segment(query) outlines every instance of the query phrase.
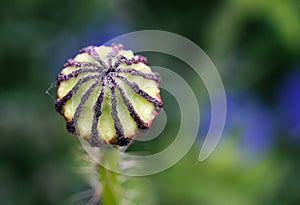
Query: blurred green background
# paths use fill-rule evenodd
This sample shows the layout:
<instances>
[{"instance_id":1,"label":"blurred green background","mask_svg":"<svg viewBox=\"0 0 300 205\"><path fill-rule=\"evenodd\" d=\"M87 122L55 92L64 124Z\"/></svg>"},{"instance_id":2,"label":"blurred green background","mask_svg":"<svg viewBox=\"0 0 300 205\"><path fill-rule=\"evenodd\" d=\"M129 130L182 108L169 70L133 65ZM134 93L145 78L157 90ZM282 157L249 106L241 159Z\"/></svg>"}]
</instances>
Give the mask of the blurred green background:
<instances>
[{"instance_id":1,"label":"blurred green background","mask_svg":"<svg viewBox=\"0 0 300 205\"><path fill-rule=\"evenodd\" d=\"M173 32L183 36L196 43L208 54L215 64L224 82L228 103L228 115L223 137L214 154L207 160L201 163L197 161L199 151L209 123L210 108L207 93L200 79L195 79L192 71L181 62L169 56L152 53L145 53L149 60L150 64L170 67L185 78L189 82L200 102L201 118L199 138L187 155L176 165L164 172L148 177L138 178L139 186L146 186L148 194L143 200L153 204L248 205L275 205L279 204L296 205L300 204L300 52L300 0L221 0L211 1L147 0L143 1L119 0L106 1L94 0L26 0L1 1L0 12L0 67L1 71L0 90L0 128L1 132L0 155L0 204L84 204L88 199L73 199L75 195L91 188L84 175L79 172L80 144L78 138L67 133L63 118L54 111L53 100L44 93L53 81L67 59L74 56L81 48L90 45L100 45L111 38L124 33L144 29L155 29ZM179 109L174 99L169 93L161 91L169 121L161 136L150 142L138 142L133 144L132 150L146 150L155 152L161 150L170 143L179 126Z\"/></svg>"}]
</instances>

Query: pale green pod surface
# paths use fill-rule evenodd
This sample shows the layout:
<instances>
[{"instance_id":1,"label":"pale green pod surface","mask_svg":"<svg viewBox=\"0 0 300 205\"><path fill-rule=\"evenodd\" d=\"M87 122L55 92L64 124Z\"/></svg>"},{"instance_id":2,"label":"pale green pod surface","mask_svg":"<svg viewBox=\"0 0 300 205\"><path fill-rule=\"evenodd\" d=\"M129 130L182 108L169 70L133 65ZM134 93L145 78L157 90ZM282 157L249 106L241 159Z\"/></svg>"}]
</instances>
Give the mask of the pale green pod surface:
<instances>
[{"instance_id":1,"label":"pale green pod surface","mask_svg":"<svg viewBox=\"0 0 300 205\"><path fill-rule=\"evenodd\" d=\"M134 55L132 51L128 50L123 50L122 44L112 44L112 47L102 46L98 47L92 46L82 49L78 55L73 59L69 59L60 73L58 74L56 83L57 87L57 98L55 104L56 111L60 113L65 117L67 130L71 133L84 138L93 146L99 146L104 143L117 144L121 146L127 145L133 137L150 127L152 121L162 108L163 104L160 95L159 81L160 77L158 73L153 73L147 63L147 59L140 55Z\"/></svg>"}]
</instances>

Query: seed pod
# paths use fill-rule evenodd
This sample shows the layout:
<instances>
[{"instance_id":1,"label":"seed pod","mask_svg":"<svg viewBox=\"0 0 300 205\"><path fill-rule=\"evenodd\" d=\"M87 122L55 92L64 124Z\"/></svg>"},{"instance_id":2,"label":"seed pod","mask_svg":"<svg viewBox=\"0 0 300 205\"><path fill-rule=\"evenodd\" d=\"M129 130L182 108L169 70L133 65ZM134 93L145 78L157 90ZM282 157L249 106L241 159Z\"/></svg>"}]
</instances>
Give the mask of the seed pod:
<instances>
[{"instance_id":1,"label":"seed pod","mask_svg":"<svg viewBox=\"0 0 300 205\"><path fill-rule=\"evenodd\" d=\"M103 46L98 47L92 46L82 49L78 55L73 59L69 59L64 66L63 70L58 74L56 82L57 90L57 98L55 104L56 111L63 115L66 121L66 126L68 131L86 139L93 146L99 146L104 143L115 144L122 146L127 145L134 136L149 128L154 118L159 112L163 106L160 96L159 82L160 78L159 74L152 72L149 66L147 66L147 59L140 55L134 55L132 51L128 50L123 50L122 44L112 44L111 47Z\"/></svg>"}]
</instances>

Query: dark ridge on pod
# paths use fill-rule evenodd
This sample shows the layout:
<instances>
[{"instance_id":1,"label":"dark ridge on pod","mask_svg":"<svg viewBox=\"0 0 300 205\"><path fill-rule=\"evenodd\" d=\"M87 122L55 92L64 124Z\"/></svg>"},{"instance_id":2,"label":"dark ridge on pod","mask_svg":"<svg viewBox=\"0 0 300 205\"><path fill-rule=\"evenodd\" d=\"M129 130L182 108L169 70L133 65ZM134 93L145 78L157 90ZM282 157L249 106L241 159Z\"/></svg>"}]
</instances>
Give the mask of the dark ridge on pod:
<instances>
[{"instance_id":1,"label":"dark ridge on pod","mask_svg":"<svg viewBox=\"0 0 300 205\"><path fill-rule=\"evenodd\" d=\"M97 118L100 117L101 113L102 113L101 109L101 105L102 101L101 104L98 100L95 105L94 110L95 115Z\"/></svg>"},{"instance_id":2,"label":"dark ridge on pod","mask_svg":"<svg viewBox=\"0 0 300 205\"><path fill-rule=\"evenodd\" d=\"M116 131L117 137L117 141L118 143L119 139L124 138L124 132L123 127L118 116L117 105L117 98L115 89L115 85L114 85L111 77L108 78L108 79L111 91L112 96L111 101L111 114L114 121L114 126Z\"/></svg>"},{"instance_id":3,"label":"dark ridge on pod","mask_svg":"<svg viewBox=\"0 0 300 205\"><path fill-rule=\"evenodd\" d=\"M147 94L147 93L140 89L137 91L137 95L138 94L143 97L150 102L151 102L156 106L154 107L160 109L163 108L163 103L160 101L159 101L151 96Z\"/></svg>"},{"instance_id":4,"label":"dark ridge on pod","mask_svg":"<svg viewBox=\"0 0 300 205\"><path fill-rule=\"evenodd\" d=\"M68 59L66 63L65 62L64 67L81 67L83 64L83 62L79 62L74 60L75 59Z\"/></svg>"},{"instance_id":5,"label":"dark ridge on pod","mask_svg":"<svg viewBox=\"0 0 300 205\"><path fill-rule=\"evenodd\" d=\"M56 85L56 86L60 86L58 85L63 81L65 81L73 77L77 77L80 74L84 73L89 72L93 73L98 72L98 69L81 68L80 69L72 71L71 73L67 74L61 74L61 73L57 76Z\"/></svg>"},{"instance_id":6,"label":"dark ridge on pod","mask_svg":"<svg viewBox=\"0 0 300 205\"><path fill-rule=\"evenodd\" d=\"M80 53L84 53L84 52L89 54L92 58L98 62L99 62L103 69L107 69L108 67L105 62L101 59L96 51L95 52L94 46L88 46L90 47L83 48L80 52Z\"/></svg>"},{"instance_id":7,"label":"dark ridge on pod","mask_svg":"<svg viewBox=\"0 0 300 205\"><path fill-rule=\"evenodd\" d=\"M95 68L97 67L98 69L99 65L98 64L91 62L80 62L76 61L73 59L68 59L66 63L64 64L64 68L67 67L88 67Z\"/></svg>"},{"instance_id":8,"label":"dark ridge on pod","mask_svg":"<svg viewBox=\"0 0 300 205\"><path fill-rule=\"evenodd\" d=\"M97 129L99 118L102 113L101 108L102 110L102 104L104 97L104 93L106 86L106 84L104 80L103 80L102 84L104 85L102 87L100 93L97 99L96 103L95 103L93 108L94 112L92 123L91 134L90 139L88 140L91 145L91 146L97 146L99 143L99 147L101 144L98 138L98 129Z\"/></svg>"},{"instance_id":9,"label":"dark ridge on pod","mask_svg":"<svg viewBox=\"0 0 300 205\"><path fill-rule=\"evenodd\" d=\"M145 64L149 63L148 62L147 58L141 55L135 55L131 60L132 62L136 64L137 63L141 62Z\"/></svg>"},{"instance_id":10,"label":"dark ridge on pod","mask_svg":"<svg viewBox=\"0 0 300 205\"><path fill-rule=\"evenodd\" d=\"M121 44L114 43L110 46L112 46L112 50L111 52L107 54L107 58L111 60L111 58L112 58L118 55L119 51L123 49L123 45Z\"/></svg>"},{"instance_id":11,"label":"dark ridge on pod","mask_svg":"<svg viewBox=\"0 0 300 205\"><path fill-rule=\"evenodd\" d=\"M112 77L112 82L116 85L120 92L122 98L130 114L130 115L134 120L135 121L138 128L138 129L143 130L144 130L149 128L149 124L144 122L140 117L127 97L124 90L123 89Z\"/></svg>"},{"instance_id":12,"label":"dark ridge on pod","mask_svg":"<svg viewBox=\"0 0 300 205\"><path fill-rule=\"evenodd\" d=\"M124 67L126 68L119 68L115 69L119 72L121 72L128 73L133 75L140 76L146 79L150 79L155 81L158 82L160 81L160 75L157 73L145 73L141 71L136 70L132 68L128 68Z\"/></svg>"},{"instance_id":13,"label":"dark ridge on pod","mask_svg":"<svg viewBox=\"0 0 300 205\"><path fill-rule=\"evenodd\" d=\"M132 83L127 80L128 79L124 77L119 75L116 75L116 77L120 79L124 82L139 95L144 98L148 101L154 104L154 106L158 108L162 108L163 107L163 103L160 101L159 101L151 96L147 94L147 93L140 89L138 85L136 83Z\"/></svg>"},{"instance_id":14,"label":"dark ridge on pod","mask_svg":"<svg viewBox=\"0 0 300 205\"><path fill-rule=\"evenodd\" d=\"M75 126L75 124L76 124L82 110L84 104L89 97L91 93L95 88L97 86L102 82L98 81L97 81L93 84L92 84L84 94L82 97L80 102L75 111L72 121L74 125ZM75 127L74 126L74 128L75 131Z\"/></svg>"},{"instance_id":15,"label":"dark ridge on pod","mask_svg":"<svg viewBox=\"0 0 300 205\"><path fill-rule=\"evenodd\" d=\"M125 56L121 55L117 57L118 63L117 65L121 64L119 63L124 63L128 65L136 64L140 62L144 63L145 64L149 63L147 62L147 58L141 55L136 55L132 58L131 59L127 59Z\"/></svg>"},{"instance_id":16,"label":"dark ridge on pod","mask_svg":"<svg viewBox=\"0 0 300 205\"><path fill-rule=\"evenodd\" d=\"M117 143L116 144L120 146L127 146L129 144L130 140L130 139L125 137L121 137L117 139Z\"/></svg>"},{"instance_id":17,"label":"dark ridge on pod","mask_svg":"<svg viewBox=\"0 0 300 205\"><path fill-rule=\"evenodd\" d=\"M120 63L124 63L128 65L132 65L134 62L139 63L135 60L132 59L134 58L129 59L122 55L119 55L117 58L118 64L116 65L122 64Z\"/></svg>"},{"instance_id":18,"label":"dark ridge on pod","mask_svg":"<svg viewBox=\"0 0 300 205\"><path fill-rule=\"evenodd\" d=\"M55 110L60 113L61 113L62 109L62 107L66 102L68 100L74 95L74 93L72 90L68 92L64 97L59 100L59 99L56 100L55 105Z\"/></svg>"},{"instance_id":19,"label":"dark ridge on pod","mask_svg":"<svg viewBox=\"0 0 300 205\"><path fill-rule=\"evenodd\" d=\"M72 134L76 134L76 130L74 121L72 119L71 121L67 121L66 124L67 131Z\"/></svg>"},{"instance_id":20,"label":"dark ridge on pod","mask_svg":"<svg viewBox=\"0 0 300 205\"><path fill-rule=\"evenodd\" d=\"M102 145L100 144L102 144L98 138L93 138L91 137L87 140L92 147L98 147Z\"/></svg>"},{"instance_id":21,"label":"dark ridge on pod","mask_svg":"<svg viewBox=\"0 0 300 205\"><path fill-rule=\"evenodd\" d=\"M89 75L89 76L81 78L78 81L75 85L65 96L58 100L56 100L55 105L55 110L60 113L61 113L62 109L62 106L74 95L82 84L83 83L95 78L99 78L102 76L96 75Z\"/></svg>"}]
</instances>

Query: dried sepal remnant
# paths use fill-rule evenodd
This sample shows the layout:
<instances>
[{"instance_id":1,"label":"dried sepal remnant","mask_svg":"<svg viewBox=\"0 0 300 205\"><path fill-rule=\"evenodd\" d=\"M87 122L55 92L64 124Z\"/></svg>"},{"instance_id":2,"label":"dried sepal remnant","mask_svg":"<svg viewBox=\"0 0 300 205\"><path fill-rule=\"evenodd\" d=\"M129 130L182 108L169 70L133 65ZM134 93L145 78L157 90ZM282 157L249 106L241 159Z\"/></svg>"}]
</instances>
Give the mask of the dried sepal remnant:
<instances>
[{"instance_id":1,"label":"dried sepal remnant","mask_svg":"<svg viewBox=\"0 0 300 205\"><path fill-rule=\"evenodd\" d=\"M69 132L80 136L87 140L94 147L105 143L116 144L120 146L124 146L128 144L132 138L144 130L148 129L154 118L162 109L163 105L159 92L159 87L160 75L151 71L146 58L140 55L134 55L132 51L128 50L124 50L122 44L113 44L109 47L105 46L90 46L81 50L79 54L73 59L69 59L65 64L63 70L58 74L56 82L57 90L57 98L55 104L56 111L63 115L66 121L66 127Z\"/></svg>"}]
</instances>

